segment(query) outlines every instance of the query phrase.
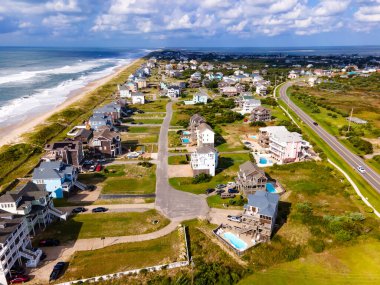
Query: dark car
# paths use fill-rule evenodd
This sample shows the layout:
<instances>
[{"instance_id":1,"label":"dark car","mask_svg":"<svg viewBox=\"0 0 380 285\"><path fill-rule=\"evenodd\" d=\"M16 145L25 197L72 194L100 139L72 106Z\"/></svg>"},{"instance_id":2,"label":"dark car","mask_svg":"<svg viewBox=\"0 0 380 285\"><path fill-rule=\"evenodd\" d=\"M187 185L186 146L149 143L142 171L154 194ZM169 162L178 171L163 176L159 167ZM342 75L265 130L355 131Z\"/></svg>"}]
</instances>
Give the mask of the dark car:
<instances>
[{"instance_id":1,"label":"dark car","mask_svg":"<svg viewBox=\"0 0 380 285\"><path fill-rule=\"evenodd\" d=\"M96 188L96 186L94 185L88 185L86 188L86 190L90 191L94 191Z\"/></svg>"},{"instance_id":2,"label":"dark car","mask_svg":"<svg viewBox=\"0 0 380 285\"><path fill-rule=\"evenodd\" d=\"M11 283L9 284L13 284L22 283L26 282L30 280L30 277L27 275L17 275L13 277L12 277L9 282Z\"/></svg>"},{"instance_id":3,"label":"dark car","mask_svg":"<svg viewBox=\"0 0 380 285\"><path fill-rule=\"evenodd\" d=\"M45 247L52 246L58 246L60 243L60 241L56 239L43 239L45 240L40 240L39 242L39 246Z\"/></svg>"},{"instance_id":4,"label":"dark car","mask_svg":"<svg viewBox=\"0 0 380 285\"><path fill-rule=\"evenodd\" d=\"M92 209L92 211L93 213L104 212L108 211L108 209L104 207L99 207Z\"/></svg>"},{"instance_id":5,"label":"dark car","mask_svg":"<svg viewBox=\"0 0 380 285\"><path fill-rule=\"evenodd\" d=\"M239 190L235 189L228 189L228 193L239 193Z\"/></svg>"},{"instance_id":6,"label":"dark car","mask_svg":"<svg viewBox=\"0 0 380 285\"><path fill-rule=\"evenodd\" d=\"M78 208L74 208L72 211L72 213L75 213L73 214L78 213L85 212L88 210L86 208L82 207L76 207Z\"/></svg>"},{"instance_id":7,"label":"dark car","mask_svg":"<svg viewBox=\"0 0 380 285\"><path fill-rule=\"evenodd\" d=\"M318 123L317 122L313 122L313 125L318 126Z\"/></svg>"},{"instance_id":8,"label":"dark car","mask_svg":"<svg viewBox=\"0 0 380 285\"><path fill-rule=\"evenodd\" d=\"M10 269L10 273L12 276L21 275L25 273L25 269L21 267L14 267Z\"/></svg>"},{"instance_id":9,"label":"dark car","mask_svg":"<svg viewBox=\"0 0 380 285\"><path fill-rule=\"evenodd\" d=\"M209 194L215 191L215 189L214 188L210 188L205 191L207 195L208 194Z\"/></svg>"},{"instance_id":10,"label":"dark car","mask_svg":"<svg viewBox=\"0 0 380 285\"><path fill-rule=\"evenodd\" d=\"M57 280L59 276L65 268L66 264L65 262L58 262L54 267L50 275L49 282Z\"/></svg>"},{"instance_id":11,"label":"dark car","mask_svg":"<svg viewBox=\"0 0 380 285\"><path fill-rule=\"evenodd\" d=\"M46 253L42 252L42 254L40 258L41 261L45 259L46 259L47 256Z\"/></svg>"},{"instance_id":12,"label":"dark car","mask_svg":"<svg viewBox=\"0 0 380 285\"><path fill-rule=\"evenodd\" d=\"M216 189L216 194L220 195L221 194L225 192L226 191L222 189L218 189L217 191Z\"/></svg>"},{"instance_id":13,"label":"dark car","mask_svg":"<svg viewBox=\"0 0 380 285\"><path fill-rule=\"evenodd\" d=\"M138 110L137 112L140 114L146 113L142 110Z\"/></svg>"},{"instance_id":14,"label":"dark car","mask_svg":"<svg viewBox=\"0 0 380 285\"><path fill-rule=\"evenodd\" d=\"M137 123L133 121L130 123L133 124L133 125Z\"/></svg>"}]
</instances>

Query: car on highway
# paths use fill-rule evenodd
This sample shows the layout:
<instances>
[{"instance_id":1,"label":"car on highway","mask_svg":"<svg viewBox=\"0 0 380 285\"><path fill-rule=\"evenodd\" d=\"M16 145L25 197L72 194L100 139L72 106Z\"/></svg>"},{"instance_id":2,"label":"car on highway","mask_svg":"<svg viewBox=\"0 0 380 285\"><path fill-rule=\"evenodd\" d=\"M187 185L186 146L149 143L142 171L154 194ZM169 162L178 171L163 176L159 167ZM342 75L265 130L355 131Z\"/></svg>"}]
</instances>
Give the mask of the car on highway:
<instances>
[{"instance_id":1,"label":"car on highway","mask_svg":"<svg viewBox=\"0 0 380 285\"><path fill-rule=\"evenodd\" d=\"M107 208L103 207L99 207L92 209L93 214L94 213L102 212L106 212L109 210Z\"/></svg>"},{"instance_id":2,"label":"car on highway","mask_svg":"<svg viewBox=\"0 0 380 285\"><path fill-rule=\"evenodd\" d=\"M317 122L313 122L313 125L318 126L318 123Z\"/></svg>"},{"instance_id":3,"label":"car on highway","mask_svg":"<svg viewBox=\"0 0 380 285\"><path fill-rule=\"evenodd\" d=\"M241 216L228 215L227 218L228 220L240 223L241 221Z\"/></svg>"},{"instance_id":4,"label":"car on highway","mask_svg":"<svg viewBox=\"0 0 380 285\"><path fill-rule=\"evenodd\" d=\"M59 276L63 271L66 265L66 263L64 262L58 262L54 267L50 275L49 282L57 280Z\"/></svg>"},{"instance_id":5,"label":"car on highway","mask_svg":"<svg viewBox=\"0 0 380 285\"><path fill-rule=\"evenodd\" d=\"M357 169L359 172L363 174L367 172L366 171L363 166L358 166Z\"/></svg>"},{"instance_id":6,"label":"car on highway","mask_svg":"<svg viewBox=\"0 0 380 285\"><path fill-rule=\"evenodd\" d=\"M60 245L60 241L57 239L44 239L39 241L39 246L43 247L58 246Z\"/></svg>"},{"instance_id":7,"label":"car on highway","mask_svg":"<svg viewBox=\"0 0 380 285\"><path fill-rule=\"evenodd\" d=\"M21 274L14 276L9 280L10 284L16 284L28 282L30 279L31 278L27 275Z\"/></svg>"},{"instance_id":8,"label":"car on highway","mask_svg":"<svg viewBox=\"0 0 380 285\"><path fill-rule=\"evenodd\" d=\"M77 207L73 209L72 212L73 214L85 212L87 211L87 209L83 207Z\"/></svg>"}]
</instances>

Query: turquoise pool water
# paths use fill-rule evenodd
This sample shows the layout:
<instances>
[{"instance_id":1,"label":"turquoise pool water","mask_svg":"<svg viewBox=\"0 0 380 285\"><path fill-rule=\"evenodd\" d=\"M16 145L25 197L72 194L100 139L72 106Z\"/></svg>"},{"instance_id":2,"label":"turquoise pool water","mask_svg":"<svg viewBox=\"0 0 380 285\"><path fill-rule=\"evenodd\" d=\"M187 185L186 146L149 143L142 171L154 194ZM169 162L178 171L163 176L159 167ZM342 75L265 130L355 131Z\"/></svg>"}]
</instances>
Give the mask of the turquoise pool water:
<instances>
[{"instance_id":1,"label":"turquoise pool water","mask_svg":"<svg viewBox=\"0 0 380 285\"><path fill-rule=\"evenodd\" d=\"M229 241L232 246L241 251L245 250L247 247L247 243L242 240L232 233L228 232L227 232L223 234L223 237Z\"/></svg>"},{"instance_id":2,"label":"turquoise pool water","mask_svg":"<svg viewBox=\"0 0 380 285\"><path fill-rule=\"evenodd\" d=\"M268 162L268 160L264 157L260 157L259 159L259 163L262 164L267 164Z\"/></svg>"},{"instance_id":3,"label":"turquoise pool water","mask_svg":"<svg viewBox=\"0 0 380 285\"><path fill-rule=\"evenodd\" d=\"M190 132L188 131L183 131L182 134L185 135L190 135Z\"/></svg>"},{"instance_id":4,"label":"turquoise pool water","mask_svg":"<svg viewBox=\"0 0 380 285\"><path fill-rule=\"evenodd\" d=\"M257 136L255 135L249 136L253 139L257 139Z\"/></svg>"},{"instance_id":5,"label":"turquoise pool water","mask_svg":"<svg viewBox=\"0 0 380 285\"><path fill-rule=\"evenodd\" d=\"M266 190L271 193L276 193L276 192L275 188L272 183L267 183L266 186Z\"/></svg>"},{"instance_id":6,"label":"turquoise pool water","mask_svg":"<svg viewBox=\"0 0 380 285\"><path fill-rule=\"evenodd\" d=\"M182 143L188 144L189 142L190 144L190 139L186 138L182 138Z\"/></svg>"}]
</instances>

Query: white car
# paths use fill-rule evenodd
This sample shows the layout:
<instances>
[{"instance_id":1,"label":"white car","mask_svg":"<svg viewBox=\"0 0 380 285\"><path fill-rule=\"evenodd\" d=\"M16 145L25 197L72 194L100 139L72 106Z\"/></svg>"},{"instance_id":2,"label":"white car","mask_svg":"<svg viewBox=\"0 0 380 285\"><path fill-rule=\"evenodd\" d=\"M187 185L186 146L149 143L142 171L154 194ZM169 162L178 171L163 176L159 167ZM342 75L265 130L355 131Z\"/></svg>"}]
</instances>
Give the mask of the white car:
<instances>
[{"instance_id":1,"label":"white car","mask_svg":"<svg viewBox=\"0 0 380 285\"><path fill-rule=\"evenodd\" d=\"M236 222L241 223L241 216L237 216L229 215L227 216L228 220Z\"/></svg>"},{"instance_id":2,"label":"white car","mask_svg":"<svg viewBox=\"0 0 380 285\"><path fill-rule=\"evenodd\" d=\"M361 166L358 166L357 169L359 172L364 174L365 172L366 174L366 170Z\"/></svg>"}]
</instances>

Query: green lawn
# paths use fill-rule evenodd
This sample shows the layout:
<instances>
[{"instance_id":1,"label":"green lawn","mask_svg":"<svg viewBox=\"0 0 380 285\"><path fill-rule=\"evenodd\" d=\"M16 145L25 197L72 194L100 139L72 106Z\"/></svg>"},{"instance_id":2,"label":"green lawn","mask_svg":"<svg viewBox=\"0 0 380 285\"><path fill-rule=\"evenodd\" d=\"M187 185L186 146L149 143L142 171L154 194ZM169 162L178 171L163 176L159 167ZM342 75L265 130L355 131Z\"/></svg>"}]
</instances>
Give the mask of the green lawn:
<instances>
[{"instance_id":1,"label":"green lawn","mask_svg":"<svg viewBox=\"0 0 380 285\"><path fill-rule=\"evenodd\" d=\"M242 154L224 154L219 157L219 162L218 169L220 170L218 174L212 178L210 182L196 184L192 184L192 177L182 177L170 178L169 182L171 186L179 190L196 194L204 194L207 188L214 188L217 184L226 183L230 181L234 181L234 178L239 168L239 165L249 160L249 155L244 153Z\"/></svg>"},{"instance_id":2,"label":"green lawn","mask_svg":"<svg viewBox=\"0 0 380 285\"><path fill-rule=\"evenodd\" d=\"M114 236L124 236L144 234L156 231L164 227L169 224L169 220L162 216L155 210L151 210L144 212L131 212L109 213L101 213L79 214L71 217L66 221L60 221L48 226L46 230L39 234L36 239L53 238L58 238L62 242L79 239L98 238L105 236L113 237ZM151 222L158 219L160 223L154 224Z\"/></svg>"},{"instance_id":3,"label":"green lawn","mask_svg":"<svg viewBox=\"0 0 380 285\"><path fill-rule=\"evenodd\" d=\"M137 123L150 124L161 124L163 123L163 119L161 119L157 118L157 119L152 118L150 119L136 119L133 121Z\"/></svg>"},{"instance_id":4,"label":"green lawn","mask_svg":"<svg viewBox=\"0 0 380 285\"><path fill-rule=\"evenodd\" d=\"M186 155L177 155L175 156L170 156L168 157L168 161L169 165L173 165L188 164L183 162L188 162L189 164L190 157L188 160Z\"/></svg>"},{"instance_id":5,"label":"green lawn","mask_svg":"<svg viewBox=\"0 0 380 285\"><path fill-rule=\"evenodd\" d=\"M367 163L372 166L372 168L378 172L379 174L380 172L380 155L377 155L375 156L371 159L366 160Z\"/></svg>"},{"instance_id":6,"label":"green lawn","mask_svg":"<svg viewBox=\"0 0 380 285\"><path fill-rule=\"evenodd\" d=\"M188 122L191 116L182 112L179 110L177 111L173 111L172 119L171 120L170 124L171 126L175 126L178 125L178 122L184 120Z\"/></svg>"},{"instance_id":7,"label":"green lawn","mask_svg":"<svg viewBox=\"0 0 380 285\"><path fill-rule=\"evenodd\" d=\"M367 241L356 245L333 250L319 254L314 254L310 255L305 258L282 264L266 270L257 272L242 281L238 284L243 285L259 284L264 285L280 284L279 285L301 284L314 285L337 284L380 284L380 275L379 270L380 256L378 253L380 249L380 241Z\"/></svg>"},{"instance_id":8,"label":"green lawn","mask_svg":"<svg viewBox=\"0 0 380 285\"><path fill-rule=\"evenodd\" d=\"M158 133L156 134L148 134L130 133L124 133L121 135L122 141L123 143L128 144L136 144L153 143L157 143L158 141Z\"/></svg>"},{"instance_id":9,"label":"green lawn","mask_svg":"<svg viewBox=\"0 0 380 285\"><path fill-rule=\"evenodd\" d=\"M232 209L242 209L242 205L238 206L239 204L246 203L246 202L241 195L237 195L235 198L223 199L222 199L220 195L212 195L208 197L207 198L207 202L209 207L213 208Z\"/></svg>"},{"instance_id":10,"label":"green lawn","mask_svg":"<svg viewBox=\"0 0 380 285\"><path fill-rule=\"evenodd\" d=\"M176 134L178 133L175 131L169 131L168 134L168 146L171 147L178 147L183 146L180 138L180 134Z\"/></svg>"},{"instance_id":11,"label":"green lawn","mask_svg":"<svg viewBox=\"0 0 380 285\"><path fill-rule=\"evenodd\" d=\"M102 194L149 194L155 192L156 180L155 171L156 167L154 164L152 167L148 168L136 165L125 165L125 175L118 177L111 177L106 180L104 186L102 190Z\"/></svg>"},{"instance_id":12,"label":"green lawn","mask_svg":"<svg viewBox=\"0 0 380 285\"><path fill-rule=\"evenodd\" d=\"M129 133L145 133L158 134L160 131L160 127L155 127L139 126L129 127L128 130Z\"/></svg>"},{"instance_id":13,"label":"green lawn","mask_svg":"<svg viewBox=\"0 0 380 285\"><path fill-rule=\"evenodd\" d=\"M175 231L170 234L160 238L147 241L119 244L106 247L102 249L87 251L82 251L76 252L69 262L69 266L63 277L59 280L73 280L118 272L146 267L160 264L164 264L181 260L180 254L183 250L184 244L182 236L179 233L179 231Z\"/></svg>"},{"instance_id":14,"label":"green lawn","mask_svg":"<svg viewBox=\"0 0 380 285\"><path fill-rule=\"evenodd\" d=\"M143 110L145 112L165 112L166 110L166 105L168 102L168 100L164 99L161 99L141 105L136 106L139 110Z\"/></svg>"}]
</instances>

